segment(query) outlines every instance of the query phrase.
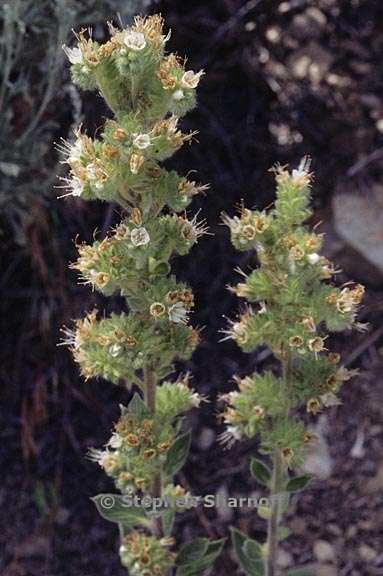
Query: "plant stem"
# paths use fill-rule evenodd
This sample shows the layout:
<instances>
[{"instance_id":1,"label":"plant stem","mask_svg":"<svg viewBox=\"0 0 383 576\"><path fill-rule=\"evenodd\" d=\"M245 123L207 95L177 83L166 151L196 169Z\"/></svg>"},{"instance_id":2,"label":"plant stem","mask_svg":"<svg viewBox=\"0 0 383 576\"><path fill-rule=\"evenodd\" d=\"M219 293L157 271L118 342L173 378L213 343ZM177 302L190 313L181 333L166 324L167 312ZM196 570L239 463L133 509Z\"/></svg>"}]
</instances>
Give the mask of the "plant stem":
<instances>
[{"instance_id":1,"label":"plant stem","mask_svg":"<svg viewBox=\"0 0 383 576\"><path fill-rule=\"evenodd\" d=\"M267 546L267 555L265 565L265 576L276 576L277 572L277 564L278 528L280 513L280 502L283 473L282 459L281 452L277 451L274 455L270 495L271 501L271 512L268 521Z\"/></svg>"},{"instance_id":2,"label":"plant stem","mask_svg":"<svg viewBox=\"0 0 383 576\"><path fill-rule=\"evenodd\" d=\"M146 403L148 408L154 417L155 412L155 408L156 386L157 384L155 372L148 366L144 371L144 377L145 397Z\"/></svg>"},{"instance_id":3,"label":"plant stem","mask_svg":"<svg viewBox=\"0 0 383 576\"><path fill-rule=\"evenodd\" d=\"M156 392L157 380L155 372L148 366L144 371L144 376L145 398L146 404L153 418L155 414ZM161 498L162 492L162 481L161 474L158 474L153 481L152 494L153 498ZM161 538L163 535L162 518L153 518L153 531L157 537Z\"/></svg>"},{"instance_id":4,"label":"plant stem","mask_svg":"<svg viewBox=\"0 0 383 576\"><path fill-rule=\"evenodd\" d=\"M276 576L277 572L278 536L278 530L281 514L281 501L283 485L283 478L284 470L282 454L282 450L275 450L273 457L273 464L270 491L271 506L270 517L268 520L267 541L267 554L265 562L265 576ZM282 356L282 384L285 396L286 417L290 411L289 398L289 391L291 371L291 355L288 353Z\"/></svg>"}]
</instances>

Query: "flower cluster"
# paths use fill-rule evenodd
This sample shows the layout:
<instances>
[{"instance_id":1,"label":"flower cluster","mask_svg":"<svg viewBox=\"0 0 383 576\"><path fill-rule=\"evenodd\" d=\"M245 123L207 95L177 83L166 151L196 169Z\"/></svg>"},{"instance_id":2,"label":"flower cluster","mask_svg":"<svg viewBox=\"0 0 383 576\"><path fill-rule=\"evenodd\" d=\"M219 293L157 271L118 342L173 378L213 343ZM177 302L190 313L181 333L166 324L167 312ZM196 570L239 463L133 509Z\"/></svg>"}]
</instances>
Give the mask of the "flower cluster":
<instances>
[{"instance_id":1,"label":"flower cluster","mask_svg":"<svg viewBox=\"0 0 383 576\"><path fill-rule=\"evenodd\" d=\"M318 253L322 244L322 236L309 230L304 222L312 214L309 206L311 177L305 160L299 168L291 173L281 167L276 168L277 195L274 207L266 212L254 211L241 207L239 215L232 217L224 216L224 220L230 230L233 244L239 250L256 250L260 266L248 274L241 272L243 280L230 290L250 303L235 321L231 321L225 336L234 340L245 352L250 352L260 345L267 345L282 363L288 364L288 374L278 377L269 372L237 380L239 390L226 396L228 406L223 416L233 437L260 435L263 448L271 453L282 447L288 455L289 464L295 464L301 460L307 438L302 424L292 415L292 411L304 403L308 412L315 413L337 401L335 395L343 382L354 373L336 365L341 361L339 355L327 350L328 331L339 331L353 327L364 329L356 320L356 314L365 290L360 284L349 284L338 288L330 282L338 271L328 259Z\"/></svg>"},{"instance_id":2,"label":"flower cluster","mask_svg":"<svg viewBox=\"0 0 383 576\"><path fill-rule=\"evenodd\" d=\"M70 345L73 354L80 367L82 374L86 379L99 376L116 383L120 380L137 383L137 375L149 364L155 364L157 372L161 375L169 372L174 356L185 360L189 358L199 340L198 331L184 322L172 322L172 317L165 323L156 321L151 314L113 314L109 317L97 321L97 314L94 310L83 319L75 321L75 330L66 330L66 343Z\"/></svg>"},{"instance_id":3,"label":"flower cluster","mask_svg":"<svg viewBox=\"0 0 383 576\"><path fill-rule=\"evenodd\" d=\"M133 530L126 536L122 540L120 547L120 555L122 564L128 569L131 576L165 576L174 563L175 558L175 554L169 551L169 546L173 545L173 539L169 538L163 538L159 540L136 530Z\"/></svg>"},{"instance_id":4,"label":"flower cluster","mask_svg":"<svg viewBox=\"0 0 383 576\"><path fill-rule=\"evenodd\" d=\"M173 254L183 255L187 253L205 230L204 223L198 223L196 217L189 221L185 217L176 214L170 215L165 215L149 221L144 228L139 209L134 209L130 218L124 219L110 235L100 241L95 241L92 245L78 244L79 258L71 267L80 271L83 281L107 295L119 290L124 296L138 296L142 294L142 290L151 286L155 280L166 277L169 270L168 262ZM149 274L145 275L142 270L149 261Z\"/></svg>"},{"instance_id":5,"label":"flower cluster","mask_svg":"<svg viewBox=\"0 0 383 576\"><path fill-rule=\"evenodd\" d=\"M131 27L121 30L110 25L110 39L102 45L93 39L90 32L82 31L77 35L78 46L64 49L71 63L72 78L82 89L97 89L113 113L113 118L107 120L95 139L90 137L80 128L76 130L74 143L63 142L61 148L70 173L61 183L67 194L86 200L101 200L118 204L123 214L121 222L101 239L96 236L92 245L77 243L78 259L71 266L80 272L81 281L107 296L117 293L125 298L128 312L102 317L95 310L65 331L66 339L85 379L99 377L128 386L137 385L141 390L142 397L136 392L128 407L124 408L109 441L103 450L92 450L91 456L115 482L117 488L125 495L137 492L158 497L181 492L172 481L186 460L190 444L190 432L181 433L180 414L198 405L203 398L189 388L187 376L159 384L173 369L173 361L189 359L199 341L199 331L188 324L195 303L191 289L171 274L171 257L186 254L207 230L205 223L185 211L195 195L206 191L208 187L164 167L160 164L193 139L194 133L183 133L179 127L179 119L196 105L195 91L204 72L185 70L185 63L174 54L165 54L165 46L170 34L164 34L162 17L156 15L145 18L137 17ZM128 510L106 512L102 505L99 512L108 519L119 523L122 540L120 551L122 562L133 576L166 575L173 564L175 556L167 550L160 535L170 535L175 510L163 517L134 513L133 520ZM221 546L213 542L214 555L207 544L200 558L205 568L211 565ZM126 535L127 530L138 526L150 528L152 535L148 536L135 529ZM188 554L182 554L181 561L191 563Z\"/></svg>"},{"instance_id":6,"label":"flower cluster","mask_svg":"<svg viewBox=\"0 0 383 576\"><path fill-rule=\"evenodd\" d=\"M137 413L131 412L129 408L121 407L121 415L116 425L113 433L104 450L92 450L90 454L91 459L97 462L109 476L115 480L116 486L122 493L130 493L138 491L150 493L155 478L160 474L162 465L165 461L168 450L176 438L178 420L181 414L194 407L198 407L203 398L191 389L188 384L188 376L182 376L175 382L164 382L158 389L156 395L156 408L153 415L148 409L144 409Z\"/></svg>"}]
</instances>

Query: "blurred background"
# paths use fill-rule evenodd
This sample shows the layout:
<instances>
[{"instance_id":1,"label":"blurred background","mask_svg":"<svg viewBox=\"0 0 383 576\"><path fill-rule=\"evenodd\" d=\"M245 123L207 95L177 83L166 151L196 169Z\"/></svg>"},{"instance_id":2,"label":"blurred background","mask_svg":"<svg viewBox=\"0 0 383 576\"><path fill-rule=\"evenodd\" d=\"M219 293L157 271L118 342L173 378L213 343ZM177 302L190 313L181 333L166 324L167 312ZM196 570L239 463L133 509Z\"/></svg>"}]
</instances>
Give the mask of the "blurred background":
<instances>
[{"instance_id":1,"label":"blurred background","mask_svg":"<svg viewBox=\"0 0 383 576\"><path fill-rule=\"evenodd\" d=\"M277 162L296 166L304 153L312 156L314 224L327 235L324 252L342 268L338 283L352 279L367 285L367 294L359 319L370 324L368 333L332 336L330 346L340 352L347 368L360 368L359 376L344 386L341 404L309 422L320 438L318 452L309 457L305 468L317 478L306 492L293 500L286 520L292 534L281 544L280 568L307 566L320 576L370 576L383 574L383 552L381 544L383 489L383 183L383 83L381 57L383 50L383 3L379 0L165 0L154 2L143 0L11 0L0 2L0 143L1 359L0 458L2 474L0 501L2 517L0 571L3 576L123 576L118 556L117 530L98 516L90 497L114 489L101 470L85 457L89 448L103 446L118 415L118 404L128 402L128 393L104 381L82 382L67 350L58 346L61 327L97 304L106 311L114 304L80 286L67 264L75 258L74 237L90 242L95 228L103 233L118 220L115 207L73 199L57 200L56 175L65 173L53 143L68 136L80 122L92 136L108 113L97 93L80 93L71 83L61 44L72 42L71 29L92 25L96 39L104 39L107 21L119 15L126 25L134 13L161 12L173 33L168 48L188 57L189 67L207 71L199 90L199 106L182 121L185 130L199 130L198 142L176 154L170 165L183 173L196 168L199 180L211 183L211 191L192 205L206 218L215 237L204 237L189 257L174 262L179 277L190 283L196 295L195 325L205 326L203 343L185 368L192 371L195 388L212 401L186 418L194 431L193 451L179 481L196 494L263 495L248 473L248 456L256 451L256 443L247 442L225 451L215 441L222 428L217 419L216 395L233 389L232 373L244 374L270 366L273 361L265 348L247 356L230 343L219 343L226 316L234 317L238 303L224 287L238 279L234 267L248 268L252 256L232 251L226 229L219 225L221 211L232 213L242 198L248 207L264 208L274 200L274 179L268 170ZM231 523L262 540L265 522L246 509L235 510L223 508L188 511L179 518L176 533L179 544L197 535L223 537ZM225 556L216 564L214 575L239 574L227 545Z\"/></svg>"}]
</instances>

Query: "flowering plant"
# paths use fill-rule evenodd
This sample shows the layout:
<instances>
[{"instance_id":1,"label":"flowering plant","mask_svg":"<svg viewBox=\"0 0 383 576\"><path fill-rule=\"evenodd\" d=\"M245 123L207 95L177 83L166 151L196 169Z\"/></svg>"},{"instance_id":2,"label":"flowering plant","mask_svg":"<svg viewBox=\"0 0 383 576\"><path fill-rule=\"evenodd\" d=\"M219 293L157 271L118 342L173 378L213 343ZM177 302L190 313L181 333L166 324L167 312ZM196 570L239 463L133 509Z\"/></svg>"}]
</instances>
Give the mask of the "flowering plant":
<instances>
[{"instance_id":1,"label":"flowering plant","mask_svg":"<svg viewBox=\"0 0 383 576\"><path fill-rule=\"evenodd\" d=\"M262 545L237 530L232 530L233 542L240 565L248 574L274 576L277 572L276 564L278 540L289 533L280 523L288 505L288 494L304 488L311 479L306 476L293 476L291 471L303 463L306 447L316 439L306 429L301 409L303 405L308 413L314 414L339 402L336 395L343 382L349 380L354 373L339 365L341 355L327 350L327 332L340 331L354 327L362 330L364 326L356 321L356 312L364 293L363 286L349 283L340 288L332 284L332 276L338 272L328 259L318 254L322 244L322 236L310 230L304 223L312 214L309 206L311 177L308 160L304 159L298 169L291 171L278 166L275 171L277 191L274 207L268 211L251 210L241 207L239 216L229 217L225 215L224 220L230 230L233 245L240 251L255 250L260 266L248 274L243 273L243 281L230 290L249 303L237 319L230 324L227 333L245 352L250 352L260 345L267 345L280 364L279 375L269 371L236 379L239 388L223 397L227 404L223 417L228 426L224 438L232 441L244 437L260 439L260 453L272 461L272 469L262 460L252 458L250 468L253 476L270 490L270 508L258 508L259 515L268 521L267 542Z\"/></svg>"},{"instance_id":2,"label":"flowering plant","mask_svg":"<svg viewBox=\"0 0 383 576\"><path fill-rule=\"evenodd\" d=\"M185 210L194 196L207 188L159 165L194 136L180 132L177 121L196 104L195 90L203 73L187 70L178 55L164 53L169 34L164 36L162 17L156 15L146 18L137 17L131 27L121 30L110 25L111 38L101 45L83 30L77 35L78 45L73 48L64 47L70 61L73 81L82 88L98 90L114 114L114 118L107 120L98 138L93 140L78 129L75 143L63 145L70 172L63 185L68 194L86 199L118 203L125 215L119 225L104 238L98 239L91 245L78 244L79 258L72 266L79 271L84 282L107 296L117 292L125 298L129 311L100 318L95 310L76 322L74 330L67 330L67 340L85 378L102 377L116 383L138 386L143 396L136 392L128 406L121 408L121 416L105 449L92 451L92 457L115 482L122 495L99 495L94 500L103 517L119 524L121 538L120 557L131 576L167 575L176 564L178 576L196 576L208 568L219 553L222 543L200 538L184 546L178 554L168 549L175 543L171 536L176 506L143 508L129 506L126 498L135 494L174 499L186 496L185 491L173 483L173 478L183 465L187 457L191 441L190 432L181 433L181 413L199 405L202 398L188 386L188 375L181 375L174 381L168 380L174 359L188 360L199 341L199 332L187 323L194 304L192 290L172 276L169 262L172 256L187 254L207 228L195 218L188 219Z\"/></svg>"}]
</instances>

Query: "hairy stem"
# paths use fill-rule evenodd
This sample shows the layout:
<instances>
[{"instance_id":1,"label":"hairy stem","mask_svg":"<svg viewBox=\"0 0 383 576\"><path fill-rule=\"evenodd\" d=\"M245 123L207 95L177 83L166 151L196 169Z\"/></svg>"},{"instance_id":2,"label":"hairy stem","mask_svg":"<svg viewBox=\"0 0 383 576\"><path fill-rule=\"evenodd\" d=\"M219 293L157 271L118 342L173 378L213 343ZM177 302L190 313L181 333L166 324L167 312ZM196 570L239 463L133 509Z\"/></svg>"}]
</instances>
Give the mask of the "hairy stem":
<instances>
[{"instance_id":1,"label":"hairy stem","mask_svg":"<svg viewBox=\"0 0 383 576\"><path fill-rule=\"evenodd\" d=\"M155 412L156 394L157 380L155 372L148 366L144 371L144 378L145 398L146 404L152 416L154 417ZM161 498L162 492L162 481L161 474L159 474L153 479L152 496L155 498ZM162 522L161 518L153 518L153 532L158 537L163 537L163 532Z\"/></svg>"},{"instance_id":2,"label":"hairy stem","mask_svg":"<svg viewBox=\"0 0 383 576\"><path fill-rule=\"evenodd\" d=\"M274 455L273 460L273 467L270 491L271 507L270 516L268 520L267 543L267 555L265 565L265 576L276 576L277 572L277 559L278 537L278 528L280 513L280 501L282 485L283 473L282 459L281 452L277 451Z\"/></svg>"},{"instance_id":3,"label":"hairy stem","mask_svg":"<svg viewBox=\"0 0 383 576\"><path fill-rule=\"evenodd\" d=\"M276 576L277 572L278 536L278 530L281 514L281 500L283 485L283 459L281 450L276 450L273 457L273 464L270 491L271 507L267 530L267 554L265 564L265 576ZM283 379L282 379L285 396L286 415L290 412L289 397L289 391L292 363L290 354L283 354L282 367Z\"/></svg>"},{"instance_id":4,"label":"hairy stem","mask_svg":"<svg viewBox=\"0 0 383 576\"><path fill-rule=\"evenodd\" d=\"M155 413L155 402L157 381L155 373L150 367L147 367L144 372L144 378L145 398L147 406L153 417Z\"/></svg>"}]
</instances>

